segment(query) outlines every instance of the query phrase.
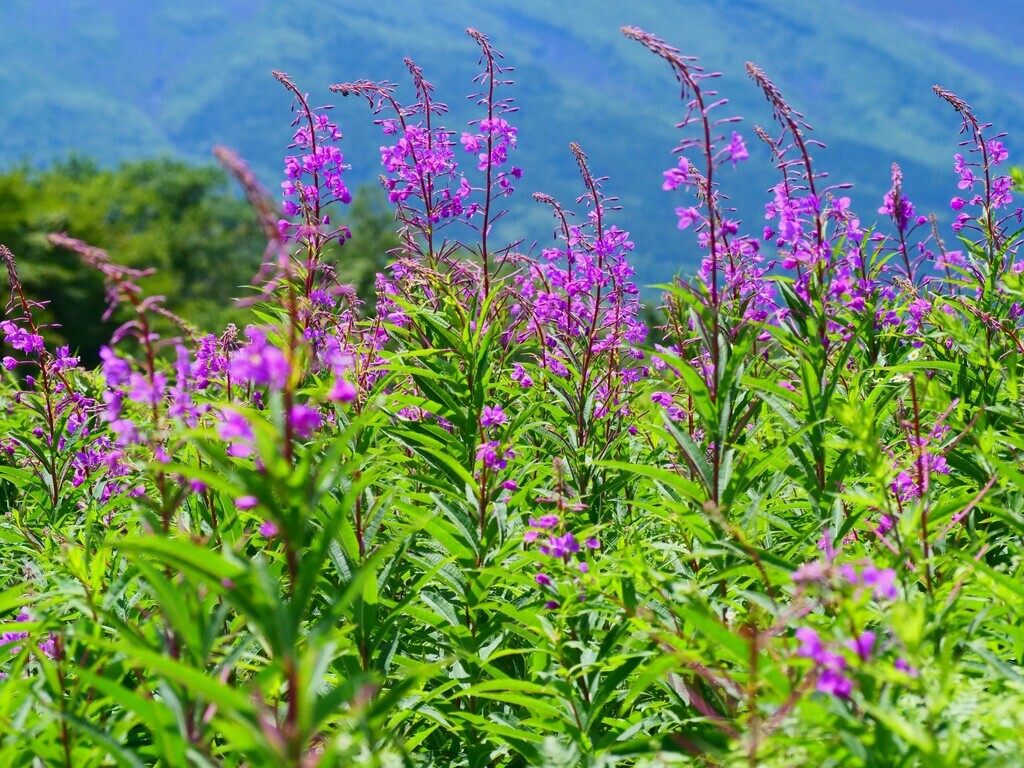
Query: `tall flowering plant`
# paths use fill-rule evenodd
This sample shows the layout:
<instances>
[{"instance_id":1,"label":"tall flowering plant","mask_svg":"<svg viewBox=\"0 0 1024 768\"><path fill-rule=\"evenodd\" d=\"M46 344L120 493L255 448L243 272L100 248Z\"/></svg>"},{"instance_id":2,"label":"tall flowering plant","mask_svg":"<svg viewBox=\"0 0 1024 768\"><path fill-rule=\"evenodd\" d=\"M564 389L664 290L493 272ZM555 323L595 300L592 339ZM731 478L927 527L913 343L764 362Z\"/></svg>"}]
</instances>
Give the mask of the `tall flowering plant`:
<instances>
[{"instance_id":1,"label":"tall flowering plant","mask_svg":"<svg viewBox=\"0 0 1024 768\"><path fill-rule=\"evenodd\" d=\"M238 156L217 152L251 199L267 238L266 266L253 280L251 323L206 333L170 313L141 287L148 274L66 234L51 237L99 271L127 319L89 372L69 349L48 350L10 250L0 247L12 294L1 324L4 376L0 409L0 758L13 765L622 765L1013 765L1024 746L1019 642L1022 598L1021 294L1006 146L957 96L937 91L961 116L968 147L955 157L958 250L947 249L938 220L921 217L907 194L916 181L894 165L875 228L861 223L843 186L814 170L812 129L757 66L747 67L778 127L752 129L780 170L757 237L743 235L722 183L753 152L714 90L718 76L653 34L629 27L624 33L669 64L684 102L677 162L653 183L682 198L674 217L695 238L700 267L665 290L662 344L649 344L624 216L578 143L571 144L583 191L573 207L535 193L555 221L553 242L534 255L509 236L502 202L520 182L508 65L483 33L466 30L481 56L471 98L478 112L463 132L440 125L450 115L420 68L407 59L414 100L401 102L396 85L359 79L332 90L366 99L383 134L382 177L402 237L369 308L334 270L351 233L336 217L350 199L339 122L280 71L296 117L279 200L273 201ZM154 319L173 321L161 337Z\"/></svg>"}]
</instances>

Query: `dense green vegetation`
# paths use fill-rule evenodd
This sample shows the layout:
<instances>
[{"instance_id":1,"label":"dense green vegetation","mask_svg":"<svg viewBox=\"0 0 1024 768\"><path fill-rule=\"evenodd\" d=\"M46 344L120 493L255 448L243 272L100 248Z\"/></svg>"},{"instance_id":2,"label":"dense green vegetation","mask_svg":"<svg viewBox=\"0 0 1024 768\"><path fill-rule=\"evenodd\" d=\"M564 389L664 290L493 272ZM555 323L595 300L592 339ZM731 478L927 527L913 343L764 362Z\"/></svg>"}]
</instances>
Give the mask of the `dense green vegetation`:
<instances>
[{"instance_id":1,"label":"dense green vegetation","mask_svg":"<svg viewBox=\"0 0 1024 768\"><path fill-rule=\"evenodd\" d=\"M505 61L477 29L466 30L480 54L473 122L451 122L424 70L407 60L411 99L385 81L353 80L330 87L374 123L395 234L382 229L383 211L354 199L336 111L318 106L287 73L273 72L295 115L279 210L236 159L227 159L256 213L249 223L219 173L161 161L106 171L81 162L6 177L27 257L0 245L12 295L0 325L0 544L0 766L97 767L587 766L906 767L1017 766L1024 748L1024 264L1009 147L960 97L936 86L932 97L961 124L950 136L950 228L920 213L893 164L874 227L816 173L810 128L758 66L747 71L776 121L760 147L715 92L718 78L651 33L629 26L624 37L670 71L682 93L677 158L661 175L677 219L703 257L695 275L665 285L657 340L649 333L630 261L635 247L594 160L571 144L579 197L533 196L555 235L524 253L508 203L520 196L517 117ZM44 324L64 303L39 310L25 286L83 286L73 256L100 275L107 299L124 321L90 369ZM203 334L176 325L165 307L195 295L226 296L225 275L245 263L216 261L231 244L225 221L263 233L250 324ZM735 220L726 199L734 175L760 150L776 161L777 180L753 228ZM111 253L76 238L68 210L112 240ZM163 259L164 278L117 263L121 255ZM49 245L66 251L60 270L42 274ZM372 305L351 288L374 274ZM148 295L145 282L169 288L167 301ZM176 183L155 181L144 169L163 168ZM72 235L41 234L58 218Z\"/></svg>"},{"instance_id":2,"label":"dense green vegetation","mask_svg":"<svg viewBox=\"0 0 1024 768\"><path fill-rule=\"evenodd\" d=\"M99 347L107 342L118 322L99 323L108 302L102 275L76 256L51 245L46 239L51 232L64 232L115 253L119 262L131 268L156 270L142 282L147 294L168 296L166 307L205 328L218 328L240 316L232 308L232 299L244 295L244 288L262 262L264 239L248 203L228 191L226 174L212 167L195 168L170 160L132 162L115 169L102 169L86 159L74 158L43 171L22 168L0 175L0 240L19 255L19 276L29 296L50 302L37 320L58 325L47 334L54 345L69 344L89 361L97 361Z\"/></svg>"}]
</instances>

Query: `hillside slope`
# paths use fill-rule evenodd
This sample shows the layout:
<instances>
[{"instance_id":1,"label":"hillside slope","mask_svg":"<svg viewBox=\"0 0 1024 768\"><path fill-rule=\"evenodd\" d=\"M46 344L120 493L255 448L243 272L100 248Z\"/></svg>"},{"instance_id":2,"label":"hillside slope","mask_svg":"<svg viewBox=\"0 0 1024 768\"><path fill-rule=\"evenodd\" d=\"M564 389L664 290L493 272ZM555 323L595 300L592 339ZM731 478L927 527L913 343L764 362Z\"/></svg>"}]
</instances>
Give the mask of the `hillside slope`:
<instances>
[{"instance_id":1,"label":"hillside slope","mask_svg":"<svg viewBox=\"0 0 1024 768\"><path fill-rule=\"evenodd\" d=\"M520 146L517 161L526 172L513 209L536 239L548 235L548 214L529 199L529 191L546 191L569 203L580 193L567 143L580 140L597 172L608 175L607 191L621 198L620 224L634 233L641 283L657 283L694 264L699 255L690 238L676 234L672 210L679 202L660 191L661 171L670 164L681 109L669 68L618 33L623 23L646 27L722 73L720 92L742 116L754 159L723 183L754 231L760 228L760 206L775 177L749 126L771 119L766 104L742 72L745 59L759 63L830 146L818 159L834 180L855 182L854 201L866 220L873 218L895 160L904 167L907 191L922 209L942 209L954 189L950 168L959 126L953 112L930 93L932 83L943 83L972 103L984 118L1011 132L1010 148L1024 108L1024 45L1019 44L1023 13L1012 0L986 5L986 19L956 18L963 4L935 0L894 3L877 0L648 0L627 10L619 0L577 0L556 6L546 0L487 5L460 0L432 4L403 2L273 3L266 0L221 0L203 6L170 2L5 0L0 16L0 166L25 160L38 165L76 150L106 162L164 153L205 161L213 144L230 144L251 160L269 187L274 187L289 134L289 97L269 75L272 68L287 70L318 102L331 102L328 84L363 77L405 82L402 58L409 55L422 65L454 112L448 126L458 129L475 115L465 98L476 70L476 49L463 30L471 24L486 32L515 68ZM354 182L376 179L380 138L364 105L347 101L337 105ZM1001 9L1007 23L988 24Z\"/></svg>"}]
</instances>

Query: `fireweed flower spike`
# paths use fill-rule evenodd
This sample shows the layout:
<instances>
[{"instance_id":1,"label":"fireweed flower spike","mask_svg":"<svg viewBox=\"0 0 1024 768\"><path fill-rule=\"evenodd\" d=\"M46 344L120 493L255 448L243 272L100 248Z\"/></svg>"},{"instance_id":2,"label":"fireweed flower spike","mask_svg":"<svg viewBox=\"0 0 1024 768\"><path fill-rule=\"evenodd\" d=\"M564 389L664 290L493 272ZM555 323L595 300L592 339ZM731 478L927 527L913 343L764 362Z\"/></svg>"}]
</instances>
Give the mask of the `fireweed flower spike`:
<instances>
[{"instance_id":1,"label":"fireweed flower spike","mask_svg":"<svg viewBox=\"0 0 1024 768\"><path fill-rule=\"evenodd\" d=\"M851 210L850 199L837 193L850 185L820 186L827 174L814 172L810 149L825 145L808 137L811 129L800 113L793 109L766 75L755 65L747 64L748 73L764 93L783 132L777 139L758 127L755 132L770 148L782 178L773 190L774 200L766 205L764 240L773 241L779 250L781 268L794 271L793 291L806 307L798 312L816 311L816 324L825 328L816 341L829 351L838 343L848 342L861 324L864 312L874 311L877 329L901 325L903 312L891 302L900 293L890 286L884 259L878 257L887 240L877 235L874 240L880 243L872 253L859 217ZM899 235L895 248L901 255L905 276L900 279L915 278L918 264L930 256L924 242L915 245L921 255L911 258L908 235L925 221L914 215L913 207L902 191L903 176L897 165L893 167L893 187L884 199L881 211L891 217ZM802 322L792 306L778 316L780 321L786 320Z\"/></svg>"},{"instance_id":2,"label":"fireweed flower spike","mask_svg":"<svg viewBox=\"0 0 1024 768\"><path fill-rule=\"evenodd\" d=\"M959 178L960 195L952 199L951 208L958 213L953 229L958 233L966 229L978 233L977 244L986 250L989 268L1001 274L1012 267L1016 243L1009 243L1005 225L1012 218L1019 222L1023 211L1019 207L1001 216L998 211L1013 206L1013 179L1008 175L1000 175L996 168L1008 159L1009 153L1001 140L1005 134L987 138L984 131L992 125L979 122L967 102L937 84L933 88L935 94L952 106L961 118L960 134L968 136L959 145L966 149L967 157L960 153L954 155L953 169ZM978 209L974 216L964 210L969 207Z\"/></svg>"},{"instance_id":3,"label":"fireweed flower spike","mask_svg":"<svg viewBox=\"0 0 1024 768\"><path fill-rule=\"evenodd\" d=\"M593 177L584 151L575 143L570 145L587 192L580 200L591 207L585 224L570 224L570 214L550 196L535 192L534 199L551 207L560 246L543 250L541 258L516 280L519 295L530 302L525 325L535 335L540 347L540 365L551 374L551 384L568 393L583 449L589 440L597 421L609 416L629 417L628 400L632 386L648 374L639 346L648 333L640 317L641 309L628 255L635 247L627 232L605 222L611 202L600 190L603 179ZM512 378L526 389L533 380L518 368ZM596 402L589 419L587 404L593 398Z\"/></svg>"},{"instance_id":4,"label":"fireweed flower spike","mask_svg":"<svg viewBox=\"0 0 1024 768\"><path fill-rule=\"evenodd\" d=\"M878 213L888 216L896 229L898 241L896 249L904 268L904 276L912 285L917 282L916 270L918 265L912 263L907 238L915 228L927 222L927 218L916 216L914 205L903 192L903 174L898 164L892 163L892 187L885 195L882 206L878 209Z\"/></svg>"},{"instance_id":5,"label":"fireweed flower spike","mask_svg":"<svg viewBox=\"0 0 1024 768\"><path fill-rule=\"evenodd\" d=\"M669 191L683 189L694 197L676 209L679 229L693 230L704 253L696 280L664 296L669 340L663 351L677 357L685 350L687 364L705 380L712 398L719 397L722 351L749 323L766 324L776 312L774 283L767 279L760 241L740 233L740 225L719 186L720 168L727 163L734 165L750 156L741 134L730 127L741 119L723 112L728 100L720 99L712 86L719 74L703 70L692 57L687 57L655 36L631 26L622 30L628 38L638 41L669 64L680 86L686 112L677 127L685 132L674 152L679 155L676 167L665 171L663 188ZM676 422L686 419L689 435L694 440L701 430L683 408L673 405L671 392L659 402L668 408L667 416ZM722 445L710 446L712 465L719 466ZM653 361L657 369L679 373L656 354ZM764 330L757 335L762 342L771 338ZM680 403L689 402L686 395L681 394Z\"/></svg>"},{"instance_id":6,"label":"fireweed flower spike","mask_svg":"<svg viewBox=\"0 0 1024 768\"><path fill-rule=\"evenodd\" d=\"M675 152L680 155L678 167L665 172L664 188L670 190L682 186L693 187L700 205L696 207L684 207L677 210L681 229L695 223L695 230L709 253L702 266L702 277L706 282L712 306L718 307L723 287L720 283L730 247L730 235L735 233L735 223L725 220L714 172L725 162L735 163L749 156L740 135L734 131L729 138L719 133L724 125L738 122L738 117L713 118L712 111L724 104L726 100L716 100L717 93L705 87L704 82L718 78L718 73L708 73L696 64L696 58L681 55L680 51L651 34L636 27L623 27L622 32L628 38L636 41L666 61L672 69L681 87L681 97L686 101L687 111L682 122L677 127L682 130L696 123L699 129L696 136L684 136ZM694 153L703 157L703 169L698 171L691 158Z\"/></svg>"},{"instance_id":7,"label":"fireweed flower spike","mask_svg":"<svg viewBox=\"0 0 1024 768\"><path fill-rule=\"evenodd\" d=\"M570 531L565 531L562 518L555 514L547 514L537 518L529 517L529 525L523 536L523 546L536 545L537 550L548 559L539 567L543 568L535 576L535 581L541 587L549 587L557 591L560 583L565 582L573 584L575 588L580 588L582 578L590 572L590 566L585 558L588 550L595 551L600 548L600 543L596 537L588 537L582 546L576 536ZM557 608L560 604L556 601L546 601L545 608ZM580 592L579 601L585 600L585 592ZM558 533L560 527L564 532Z\"/></svg>"},{"instance_id":8,"label":"fireweed flower spike","mask_svg":"<svg viewBox=\"0 0 1024 768\"><path fill-rule=\"evenodd\" d=\"M100 392L105 406L103 416L116 438L114 444L118 451L112 453L108 461L114 475L124 474L122 468L130 465L129 450L133 445L145 446L144 458L164 463L168 460L167 441L170 436L171 418L188 415L183 390L168 392L168 377L158 362L160 350L170 342L162 341L152 323L157 319L168 320L189 339L194 339L196 334L193 326L164 307L162 296L146 296L137 282L154 271L128 268L114 262L105 251L63 234L50 234L47 239L51 244L75 253L89 266L101 274L107 290L108 308L104 318L109 317L120 304L127 305L133 315L114 332L110 345L116 345L128 338L135 338L141 349L138 368L111 360L120 370L114 375L118 383ZM166 502L169 478L159 469L153 477L156 495L166 500L160 507L161 524L165 532L170 530L175 510L172 503ZM178 384L187 389L190 366L183 366L177 372ZM86 455L77 467L84 471L97 465ZM145 495L148 487L140 483L128 491L133 495ZM126 401L142 407L136 409L126 408Z\"/></svg>"},{"instance_id":9,"label":"fireweed flower spike","mask_svg":"<svg viewBox=\"0 0 1024 768\"><path fill-rule=\"evenodd\" d=\"M286 181L281 185L284 196L284 214L290 218L301 217L302 223L296 224L284 219L278 224L282 238L295 240L305 247L307 252L306 274L307 280L305 295L309 295L314 286L313 278L320 266L315 260L329 240L343 241L351 235L345 227L330 229L330 220L325 211L332 202L351 203L351 195L342 177L348 167L343 163L344 157L337 145L342 136L338 126L330 121L327 112L331 107L311 108L307 95L302 93L285 73L275 70L272 75L293 94L296 116L292 124L296 128L290 148L298 149L301 154L287 157L285 163Z\"/></svg>"},{"instance_id":10,"label":"fireweed flower spike","mask_svg":"<svg viewBox=\"0 0 1024 768\"><path fill-rule=\"evenodd\" d=\"M498 99L497 88L513 84L508 75L513 68L499 64L504 57L492 47L489 38L474 28L467 28L466 32L481 48L480 62L484 70L473 80L484 89L473 97L486 111L486 116L477 125L479 134L462 133L462 143L466 151L476 153L479 160L477 170L484 172L483 203L474 205L481 215L480 225L476 225L480 234L479 255L483 265L484 296L489 295L492 268L492 254L488 239L493 224L505 211L495 211L494 201L497 196L508 196L514 189L513 182L521 178L522 172L520 168L511 165L508 171L501 170L508 161L508 151L515 146L518 130L507 122L506 116L517 110L510 99ZM507 257L512 246L507 246L502 253L502 263Z\"/></svg>"},{"instance_id":11,"label":"fireweed flower spike","mask_svg":"<svg viewBox=\"0 0 1024 768\"><path fill-rule=\"evenodd\" d=\"M387 82L375 83L364 80L330 86L331 90L344 96L357 95L366 99L375 115L391 114L377 120L385 136L395 142L380 147L382 165L387 175L381 179L390 201L396 205L405 251L417 259L422 258L428 268L436 268L440 259L446 258L450 247L438 241L437 236L444 223L464 214L464 202L469 190L460 183L451 132L435 125L435 118L447 112L447 105L433 100L433 86L424 76L423 71L409 58L404 62L413 80L417 101L410 105L401 104L394 96L395 85ZM422 244L416 236L422 236Z\"/></svg>"},{"instance_id":12,"label":"fireweed flower spike","mask_svg":"<svg viewBox=\"0 0 1024 768\"><path fill-rule=\"evenodd\" d=\"M36 439L43 438L48 449L59 452L88 437L87 420L96 403L74 387L72 374L78 369L78 358L71 355L67 347L58 348L55 356L46 349L41 331L45 326L38 326L33 313L45 306L28 298L21 284L14 255L6 246L0 244L0 258L8 277L10 300L6 308L7 317L0 324L5 343L19 356L4 355L3 366L9 372L21 365L33 372L23 379L28 392L16 391L13 401L30 406L40 417L44 426L35 426L31 432ZM18 446L26 450L22 454L26 463L44 483L51 508L58 509L69 472L57 473L52 459L48 460L40 451L31 448L15 433L4 438L4 452L13 458L19 454ZM80 474L76 465L73 487Z\"/></svg>"},{"instance_id":13,"label":"fireweed flower spike","mask_svg":"<svg viewBox=\"0 0 1024 768\"><path fill-rule=\"evenodd\" d=\"M441 237L443 228L460 219L479 233L479 243L474 249L480 259L480 298L490 296L493 273L511 257L514 243L495 250L489 239L495 223L505 212L497 209L496 199L510 195L523 171L509 162L509 151L515 147L518 130L507 121L516 108L510 99L498 97L498 89L511 84L509 67L501 66L502 55L492 47L486 36L471 28L466 32L480 45L483 70L474 80L484 90L469 97L486 110L483 118L470 124L471 131L462 131L458 144L462 150L475 156L477 171L483 174L482 186L476 186L457 167L455 133L437 125L437 118L448 112L446 105L433 99L433 86L425 77L422 69L409 59L404 60L414 83L417 100L412 104L401 104L394 96L395 85L364 80L330 86L333 92L366 97L385 135L394 142L381 147L382 164L387 174L381 180L396 207L406 254L412 258L409 269L441 270L455 275L467 268L453 256L459 245Z\"/></svg>"},{"instance_id":14,"label":"fireweed flower spike","mask_svg":"<svg viewBox=\"0 0 1024 768\"><path fill-rule=\"evenodd\" d=\"M776 140L762 130L757 134L770 145L783 179L774 189L774 201L766 206L766 220L773 222L777 235L777 246L783 249L783 267L798 271L798 292L808 296L808 282L815 277L823 286L826 282L832 248L826 238L826 211L822 194L817 187L817 182L823 176L814 172L809 148L822 144L806 138L812 127L803 120L803 115L792 108L772 82L759 67L749 62L746 66L748 73L763 93L771 106L773 117L782 125L783 135Z\"/></svg>"}]
</instances>

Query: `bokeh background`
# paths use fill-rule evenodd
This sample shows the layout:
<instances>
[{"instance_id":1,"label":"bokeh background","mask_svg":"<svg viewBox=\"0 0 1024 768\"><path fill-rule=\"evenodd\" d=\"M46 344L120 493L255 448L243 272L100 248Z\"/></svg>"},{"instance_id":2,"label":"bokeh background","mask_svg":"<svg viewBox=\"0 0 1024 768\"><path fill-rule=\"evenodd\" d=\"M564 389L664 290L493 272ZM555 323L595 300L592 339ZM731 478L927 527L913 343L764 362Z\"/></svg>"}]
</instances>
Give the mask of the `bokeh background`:
<instances>
[{"instance_id":1,"label":"bokeh background","mask_svg":"<svg viewBox=\"0 0 1024 768\"><path fill-rule=\"evenodd\" d=\"M673 210L682 201L661 191L661 172L672 164L682 106L668 66L619 34L624 23L646 28L699 59L704 68L723 72L718 86L749 145L751 160L723 174L722 183L749 231L760 231L767 189L776 181L767 153L750 128L771 123L768 105L744 72L745 60L761 65L827 146L815 159L832 181L853 183L850 195L865 221L874 221L895 161L903 167L905 191L921 210L948 218L948 199L957 191L952 165L960 122L951 108L932 94L931 85L942 84L968 101L983 119L1008 132L1012 160L1024 110L1024 2L1006 0L972 4L951 0L615 0L469 2L209 0L45 0L2 0L0 18L0 240L14 247L33 286L47 291L64 323L88 324L96 312L96 284L78 276L61 296L52 287L76 273L77 265L47 249L39 234L43 229L65 229L110 250L112 257L141 265L148 259L164 273L153 285L201 324L217 322L262 253L256 226L226 178L210 167L212 146L228 145L243 155L275 195L290 134L290 96L269 74L275 68L287 71L317 104L334 103L359 210L353 212L353 279L367 281L387 247L386 212L375 192L381 137L364 103L330 95L329 84L361 78L395 80L410 95L403 57L415 59L451 110L447 126L458 131L479 114L467 99L477 67L477 48L463 30L471 25L488 34L514 70L519 145L515 161L525 172L505 225L528 239L522 248L542 248L551 236L549 212L529 195L542 190L570 204L581 191L568 144L578 140L622 207L616 222L633 234L638 283L649 287L692 269L700 257L694 238L678 231Z\"/></svg>"}]
</instances>

